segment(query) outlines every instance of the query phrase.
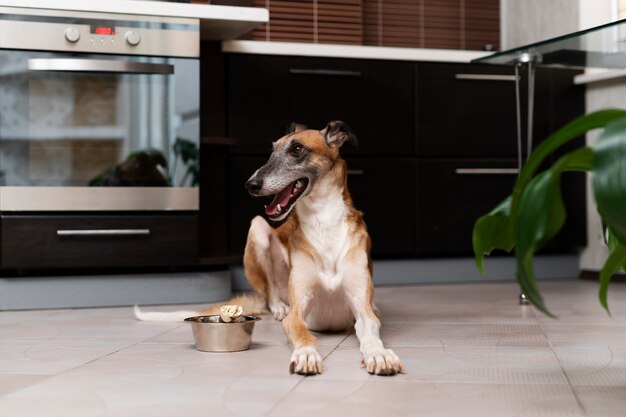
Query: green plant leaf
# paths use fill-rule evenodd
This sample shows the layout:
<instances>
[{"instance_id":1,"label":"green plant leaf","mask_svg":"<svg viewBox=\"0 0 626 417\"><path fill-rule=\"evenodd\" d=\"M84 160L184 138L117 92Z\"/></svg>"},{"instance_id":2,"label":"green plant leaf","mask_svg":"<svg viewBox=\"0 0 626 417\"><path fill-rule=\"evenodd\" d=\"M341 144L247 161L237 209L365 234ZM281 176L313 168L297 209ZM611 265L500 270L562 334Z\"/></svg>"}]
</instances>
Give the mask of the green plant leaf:
<instances>
[{"instance_id":1,"label":"green plant leaf","mask_svg":"<svg viewBox=\"0 0 626 417\"><path fill-rule=\"evenodd\" d=\"M566 218L566 213L562 198L560 184L561 175L565 171L583 171L590 170L592 166L593 153L590 148L584 147L563 156L550 168L535 177L527 184L520 198L518 215L514 233L516 244L517 271L516 276L522 290L529 301L545 314L552 316L541 297L536 281L533 268L533 258L535 253L555 236L561 230Z\"/></svg>"},{"instance_id":2,"label":"green plant leaf","mask_svg":"<svg viewBox=\"0 0 626 417\"><path fill-rule=\"evenodd\" d=\"M626 118L622 118L608 125L593 147L594 157L593 173L592 177L595 197L599 214L617 239L622 245L626 245L626 162Z\"/></svg>"},{"instance_id":3,"label":"green plant leaf","mask_svg":"<svg viewBox=\"0 0 626 417\"><path fill-rule=\"evenodd\" d=\"M509 219L511 203L511 195L504 200L489 213L479 218L474 224L472 241L476 265L480 272L484 274L484 256L489 254L495 249L501 249L510 252L514 246L514 242L509 223Z\"/></svg>"},{"instance_id":4,"label":"green plant leaf","mask_svg":"<svg viewBox=\"0 0 626 417\"><path fill-rule=\"evenodd\" d=\"M174 143L173 146L174 153L182 159L183 163L187 164L188 162L198 160L198 146L191 141L181 138L177 138Z\"/></svg>"},{"instance_id":5,"label":"green plant leaf","mask_svg":"<svg viewBox=\"0 0 626 417\"><path fill-rule=\"evenodd\" d=\"M515 229L519 207L519 200L526 186L546 158L563 145L590 130L604 127L616 120L626 117L626 111L619 109L607 109L594 112L577 118L549 136L534 150L520 173L513 189L510 219L511 228Z\"/></svg>"},{"instance_id":6,"label":"green plant leaf","mask_svg":"<svg viewBox=\"0 0 626 417\"><path fill-rule=\"evenodd\" d=\"M611 315L608 305L607 294L610 281L614 273L623 267L626 262L626 246L618 242L611 250L611 252L600 273L599 278L600 283L599 296L600 303L606 310L609 315Z\"/></svg>"},{"instance_id":7,"label":"green plant leaf","mask_svg":"<svg viewBox=\"0 0 626 417\"><path fill-rule=\"evenodd\" d=\"M516 226L519 209L519 201L524 190L545 159L561 146L592 129L600 128L617 119L626 117L626 111L619 109L607 109L584 115L574 120L545 139L532 153L517 179L511 196L497 206L494 210L478 219L473 229L473 241L476 265L480 271L484 272L483 260L485 255L489 255L494 248L509 251L516 245L516 239L513 232Z\"/></svg>"}]
</instances>

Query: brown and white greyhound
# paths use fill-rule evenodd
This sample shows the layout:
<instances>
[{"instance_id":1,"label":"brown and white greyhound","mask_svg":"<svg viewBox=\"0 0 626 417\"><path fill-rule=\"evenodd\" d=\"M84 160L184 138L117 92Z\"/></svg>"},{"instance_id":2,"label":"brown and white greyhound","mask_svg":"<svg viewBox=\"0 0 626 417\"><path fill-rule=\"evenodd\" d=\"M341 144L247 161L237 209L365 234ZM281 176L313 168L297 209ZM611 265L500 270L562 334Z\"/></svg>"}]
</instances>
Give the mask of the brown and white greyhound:
<instances>
[{"instance_id":1,"label":"brown and white greyhound","mask_svg":"<svg viewBox=\"0 0 626 417\"><path fill-rule=\"evenodd\" d=\"M273 151L267 163L256 171L246 183L246 187L252 196L273 196L273 200L265 208L265 212L271 222L283 222L275 229L259 215L252 220L244 255L244 269L250 284L266 303L276 319L282 320L284 330L293 347L289 372L307 375L322 373L322 358L316 348L316 339L309 331L340 331L354 326L363 356L362 364L370 374L393 375L403 371L402 363L393 351L385 348L379 336L380 323L377 310L373 303L374 292L370 251L371 244L362 213L354 208L348 189L346 164L338 152L345 142L356 145L357 139L348 126L340 121L332 121L321 131L307 129L293 123L288 133L273 144ZM215 307L199 312L157 313L136 312L139 319L160 320L175 317L179 320L190 315L215 313ZM264 306L250 297L231 300L243 304L247 313Z\"/></svg>"}]
</instances>

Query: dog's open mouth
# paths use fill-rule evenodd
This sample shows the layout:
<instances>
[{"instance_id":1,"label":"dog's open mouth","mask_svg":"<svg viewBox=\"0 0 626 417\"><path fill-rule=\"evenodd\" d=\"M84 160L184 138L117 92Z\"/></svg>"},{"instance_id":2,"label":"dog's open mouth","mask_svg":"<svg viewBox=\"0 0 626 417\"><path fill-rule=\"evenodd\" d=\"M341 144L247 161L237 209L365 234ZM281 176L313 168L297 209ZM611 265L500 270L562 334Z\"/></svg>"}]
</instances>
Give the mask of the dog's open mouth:
<instances>
[{"instance_id":1,"label":"dog's open mouth","mask_svg":"<svg viewBox=\"0 0 626 417\"><path fill-rule=\"evenodd\" d=\"M288 215L297 199L302 195L307 188L309 180L306 178L301 178L290 184L277 194L275 194L271 203L265 206L265 212L271 220L275 220L278 221L283 219Z\"/></svg>"}]
</instances>

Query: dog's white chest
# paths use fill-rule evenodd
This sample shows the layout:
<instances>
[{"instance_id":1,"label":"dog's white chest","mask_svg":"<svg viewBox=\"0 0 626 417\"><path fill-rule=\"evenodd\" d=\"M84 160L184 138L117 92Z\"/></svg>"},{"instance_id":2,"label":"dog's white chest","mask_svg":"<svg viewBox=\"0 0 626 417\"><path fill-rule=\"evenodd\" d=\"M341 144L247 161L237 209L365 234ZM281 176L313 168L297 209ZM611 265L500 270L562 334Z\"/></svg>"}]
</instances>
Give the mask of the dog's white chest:
<instances>
[{"instance_id":1,"label":"dog's white chest","mask_svg":"<svg viewBox=\"0 0 626 417\"><path fill-rule=\"evenodd\" d=\"M345 221L333 222L325 222L324 216L315 219L302 225L305 235L318 257L318 262L316 263L317 273L321 285L325 290L332 291L336 290L341 284L342 280L342 272L341 263L347 254L349 247L349 241L348 226Z\"/></svg>"}]
</instances>

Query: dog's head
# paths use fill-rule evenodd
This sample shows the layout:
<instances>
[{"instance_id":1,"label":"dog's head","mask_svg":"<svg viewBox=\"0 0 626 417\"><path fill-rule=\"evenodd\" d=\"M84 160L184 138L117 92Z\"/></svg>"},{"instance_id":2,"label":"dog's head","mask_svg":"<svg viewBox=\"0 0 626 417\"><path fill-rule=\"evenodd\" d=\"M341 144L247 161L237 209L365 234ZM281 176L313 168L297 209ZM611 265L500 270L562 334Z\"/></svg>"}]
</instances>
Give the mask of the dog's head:
<instances>
[{"instance_id":1,"label":"dog's head","mask_svg":"<svg viewBox=\"0 0 626 417\"><path fill-rule=\"evenodd\" d=\"M331 121L322 131L308 129L304 126L292 123L286 135L273 143L273 151L267 163L256 171L246 183L246 188L252 196L273 196L272 202L265 207L265 211L271 221L281 221L289 215L298 200L309 193L318 179L330 171L339 156L339 149L345 142L357 147L357 138L346 124L340 121Z\"/></svg>"}]
</instances>

